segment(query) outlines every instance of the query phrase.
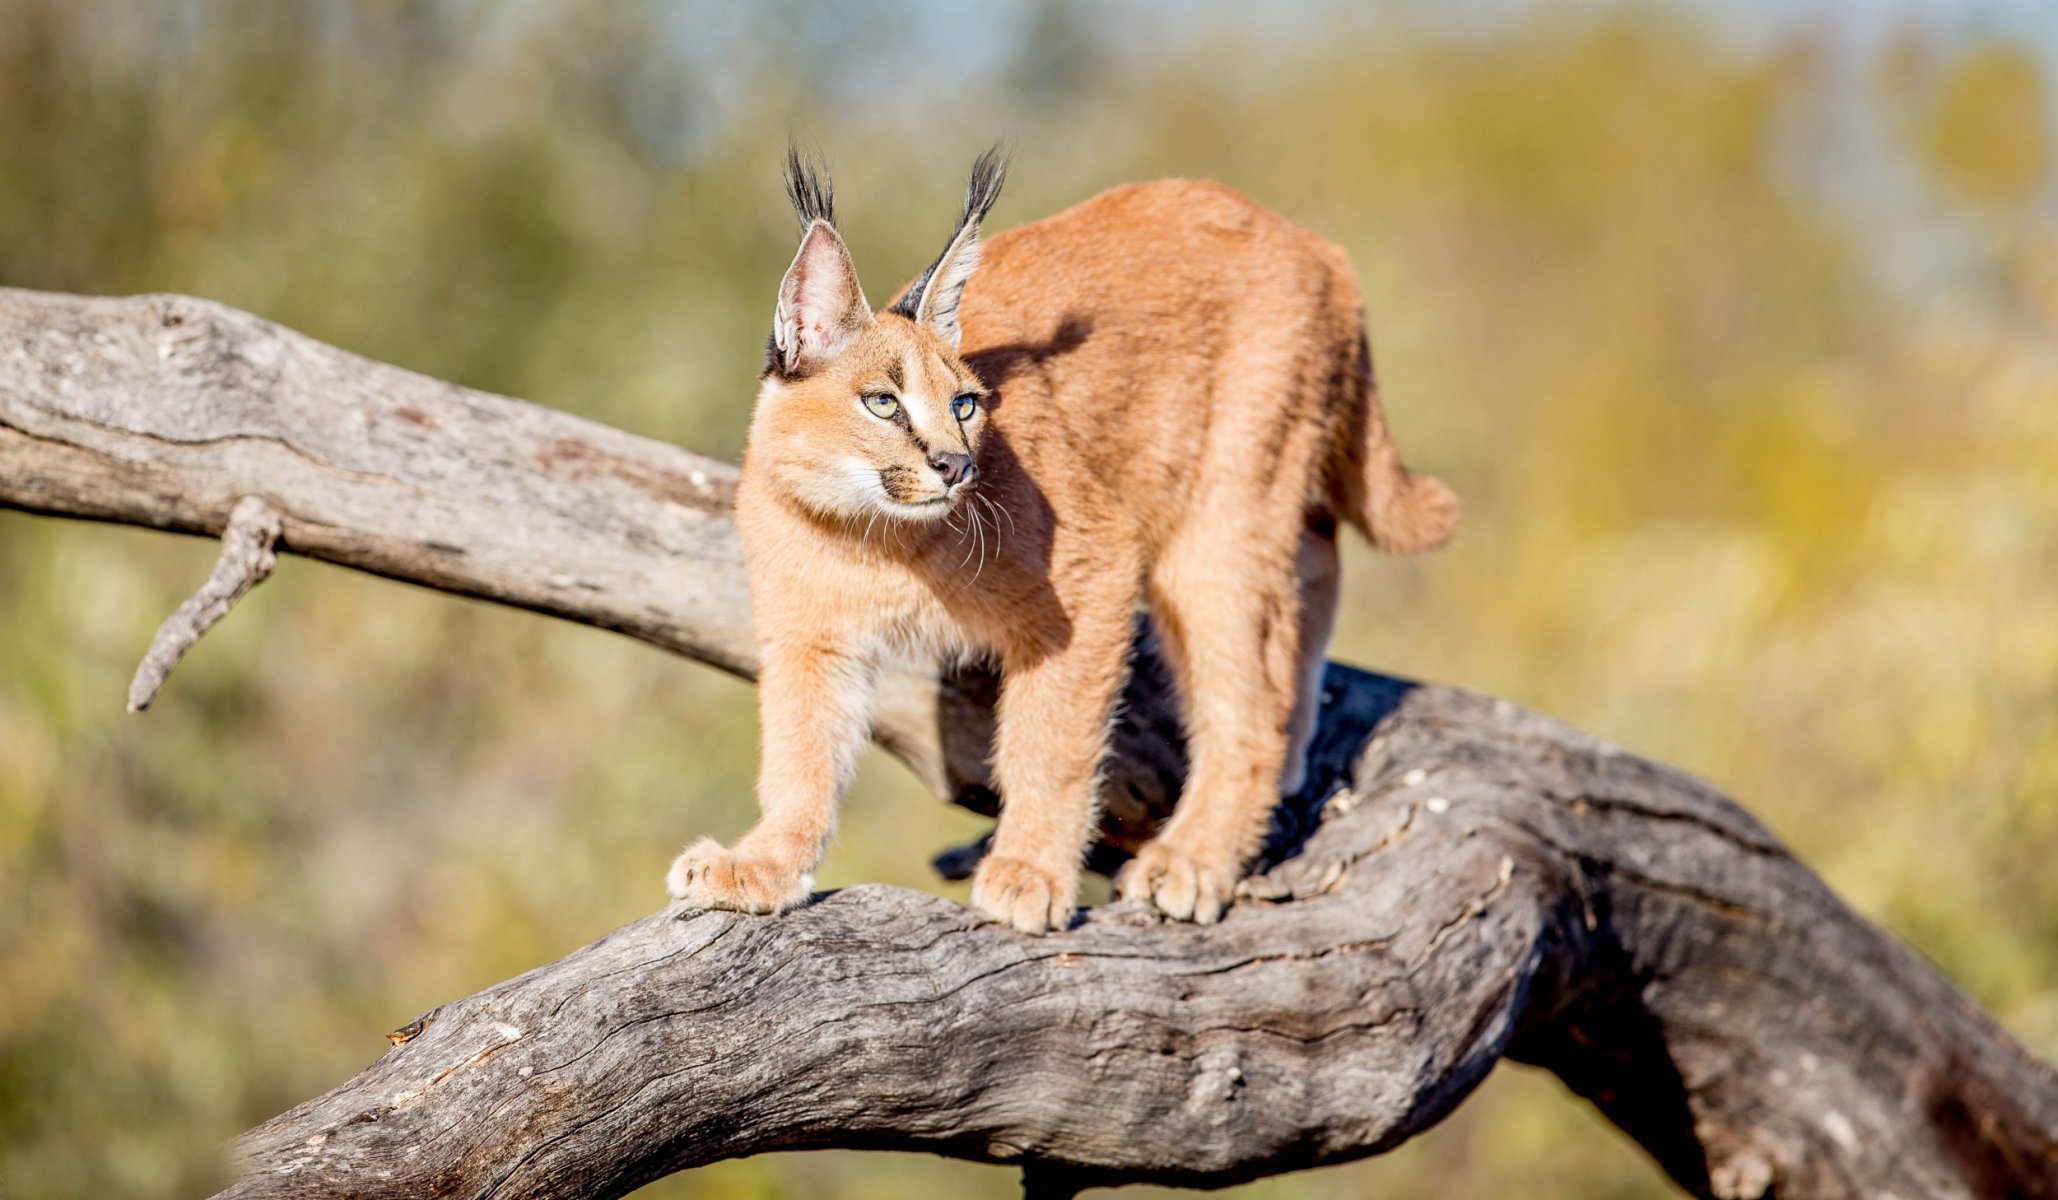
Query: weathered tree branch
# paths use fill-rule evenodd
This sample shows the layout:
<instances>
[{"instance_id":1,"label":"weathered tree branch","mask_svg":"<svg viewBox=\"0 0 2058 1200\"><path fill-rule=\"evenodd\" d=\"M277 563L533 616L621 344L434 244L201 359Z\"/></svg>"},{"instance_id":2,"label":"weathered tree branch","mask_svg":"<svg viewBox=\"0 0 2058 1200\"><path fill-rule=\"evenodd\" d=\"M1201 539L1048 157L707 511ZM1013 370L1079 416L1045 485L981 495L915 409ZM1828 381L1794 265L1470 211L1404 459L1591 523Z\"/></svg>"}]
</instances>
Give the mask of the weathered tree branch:
<instances>
[{"instance_id":1,"label":"weathered tree branch","mask_svg":"<svg viewBox=\"0 0 2058 1200\"><path fill-rule=\"evenodd\" d=\"M1701 784L1499 701L1330 667L1310 789L1283 810L1268 862L1222 925L1200 930L1113 905L1054 937L1023 939L939 898L883 887L849 888L778 919L681 912L645 918L554 964L422 1016L358 1077L246 1135L240 1196L606 1196L698 1162L786 1147L906 1148L1022 1165L1041 1190L1142 1179L1208 1185L1381 1152L1437 1121L1503 1057L1548 1067L1630 1133L1690 1192L1720 1197L2058 1196L2058 1078L1910 950L1853 914L1746 814ZM593 424L364 361L233 310L176 296L107 301L0 291L0 504L217 535L244 496L274 508L287 550L615 629L742 674L752 667L743 579L725 513L730 468ZM879 738L943 794L990 809L984 766L993 680L903 677L885 695ZM1184 760L1156 661L1144 644L1118 742L1110 844L1134 845L1174 796Z\"/></svg>"},{"instance_id":2,"label":"weathered tree branch","mask_svg":"<svg viewBox=\"0 0 2058 1200\"><path fill-rule=\"evenodd\" d=\"M247 496L233 506L222 536L223 550L214 570L195 595L182 604L161 626L134 675L128 694L128 710L135 713L147 707L176 665L204 633L226 615L239 599L270 574L276 563L275 545L281 530L280 513L261 497Z\"/></svg>"}]
</instances>

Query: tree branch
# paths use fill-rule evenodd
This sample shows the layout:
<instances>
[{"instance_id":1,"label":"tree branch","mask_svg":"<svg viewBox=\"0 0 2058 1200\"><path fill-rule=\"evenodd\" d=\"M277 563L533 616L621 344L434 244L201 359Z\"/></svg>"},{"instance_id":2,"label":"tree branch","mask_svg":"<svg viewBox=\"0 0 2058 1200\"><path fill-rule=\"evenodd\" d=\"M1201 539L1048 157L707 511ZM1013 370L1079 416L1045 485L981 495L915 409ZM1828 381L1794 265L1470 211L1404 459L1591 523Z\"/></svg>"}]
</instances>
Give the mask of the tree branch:
<instances>
[{"instance_id":1,"label":"tree branch","mask_svg":"<svg viewBox=\"0 0 2058 1200\"><path fill-rule=\"evenodd\" d=\"M261 497L247 496L233 506L222 536L223 550L214 570L193 597L184 602L161 626L136 671L128 693L128 710L135 713L146 709L175 666L206 631L226 615L242 596L270 575L276 560L274 547L281 529L280 514Z\"/></svg>"},{"instance_id":2,"label":"tree branch","mask_svg":"<svg viewBox=\"0 0 2058 1200\"><path fill-rule=\"evenodd\" d=\"M1066 934L1023 939L942 899L887 887L851 887L777 919L679 911L645 918L552 965L423 1015L359 1076L247 1134L238 1196L612 1196L680 1168L768 1149L836 1146L913 1149L1023 1166L1030 1186L1052 1196L1090 1184L1146 1180L1211 1186L1385 1151L1444 1116L1504 1057L1549 1068L1627 1131L1694 1195L1730 1197L2058 1196L2058 1078L1910 950L1852 913L1751 818L1703 785L1501 701L1330 667L1309 789L1282 808L1266 863L1219 927L1171 925L1130 904L1101 907ZM0 503L215 535L244 496L274 507L287 550L618 630L744 675L753 668L742 574L726 515L729 467L576 419L370 363L221 306L170 296L107 301L0 291ZM940 792L984 808L993 679L902 677L884 695L879 738ZM1145 641L1117 744L1110 844L1133 845L1175 796L1184 760L1159 664Z\"/></svg>"}]
</instances>

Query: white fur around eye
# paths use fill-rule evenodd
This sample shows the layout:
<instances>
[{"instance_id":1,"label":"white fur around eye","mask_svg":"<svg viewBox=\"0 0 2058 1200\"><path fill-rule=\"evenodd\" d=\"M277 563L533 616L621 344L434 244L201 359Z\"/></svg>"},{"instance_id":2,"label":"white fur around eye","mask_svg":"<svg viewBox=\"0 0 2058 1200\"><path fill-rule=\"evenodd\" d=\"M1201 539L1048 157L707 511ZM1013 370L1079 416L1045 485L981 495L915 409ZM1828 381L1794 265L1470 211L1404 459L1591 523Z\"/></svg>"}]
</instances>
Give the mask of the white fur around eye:
<instances>
[{"instance_id":1,"label":"white fur around eye","mask_svg":"<svg viewBox=\"0 0 2058 1200\"><path fill-rule=\"evenodd\" d=\"M902 406L912 426L919 431L924 431L933 424L933 406L929 400L917 394L910 394L901 396Z\"/></svg>"},{"instance_id":2,"label":"white fur around eye","mask_svg":"<svg viewBox=\"0 0 2058 1200\"><path fill-rule=\"evenodd\" d=\"M958 431L957 422L949 414L949 399L938 400L929 396L910 395L902 397L902 403L912 428L935 449L953 450L958 448L962 436Z\"/></svg>"}]
</instances>

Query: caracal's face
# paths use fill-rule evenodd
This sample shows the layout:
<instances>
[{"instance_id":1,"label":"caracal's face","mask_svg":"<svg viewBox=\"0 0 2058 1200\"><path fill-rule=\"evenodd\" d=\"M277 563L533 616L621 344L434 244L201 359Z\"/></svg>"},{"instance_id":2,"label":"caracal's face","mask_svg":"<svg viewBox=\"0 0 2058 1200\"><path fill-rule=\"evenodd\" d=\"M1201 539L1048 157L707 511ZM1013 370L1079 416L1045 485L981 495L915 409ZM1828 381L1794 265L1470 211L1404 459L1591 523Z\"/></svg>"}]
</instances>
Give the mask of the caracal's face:
<instances>
[{"instance_id":1,"label":"caracal's face","mask_svg":"<svg viewBox=\"0 0 2058 1200\"><path fill-rule=\"evenodd\" d=\"M880 312L834 358L799 380L769 374L763 383L750 449L756 468L767 472L781 491L825 516L868 522L881 517L916 522L942 521L978 483L977 453L987 423L986 388L941 335L894 312Z\"/></svg>"}]
</instances>

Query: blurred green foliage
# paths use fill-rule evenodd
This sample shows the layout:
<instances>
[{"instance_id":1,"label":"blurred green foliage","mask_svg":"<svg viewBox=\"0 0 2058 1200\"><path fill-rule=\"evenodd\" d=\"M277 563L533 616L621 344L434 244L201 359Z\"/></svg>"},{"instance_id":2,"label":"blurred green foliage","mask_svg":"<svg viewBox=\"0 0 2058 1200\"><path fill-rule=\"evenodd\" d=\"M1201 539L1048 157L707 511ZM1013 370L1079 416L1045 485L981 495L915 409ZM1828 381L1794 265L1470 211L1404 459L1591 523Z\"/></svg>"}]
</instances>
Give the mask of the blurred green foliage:
<instances>
[{"instance_id":1,"label":"blurred green foliage","mask_svg":"<svg viewBox=\"0 0 2058 1200\"><path fill-rule=\"evenodd\" d=\"M774 285L792 247L774 166L790 131L831 152L852 242L876 296L919 267L949 220L963 164L997 134L1015 142L1018 167L995 224L1029 220L1118 181L1168 172L1222 178L1349 246L1363 273L1388 405L1411 460L1460 486L1469 522L1451 551L1415 564L1354 552L1337 657L1505 694L1710 778L1749 804L1859 907L1912 941L2045 1056L2058 1046L2058 222L2050 47L2011 25L1878 4L1755 25L1713 5L1286 6L1052 5L543 5L0 1L0 284L93 293L180 290L239 305L364 354L730 456L738 449ZM655 907L667 858L689 835L738 832L749 818L755 720L746 687L612 636L291 560L198 649L147 718L122 714L125 680L154 626L208 570L210 546L141 531L0 514L0 1195L183 1196L221 1181L226 1138L357 1070L414 1013L553 957ZM1510 1067L1439 1130L1381 1160L1254 1185L1248 1195L1660 1196L1670 1191L1639 1153L1547 1078ZM899 1155L811 1154L728 1163L654 1185L652 1196L1016 1195L1012 1172ZM976 830L881 760L868 763L822 881L884 880L937 889L921 852Z\"/></svg>"}]
</instances>

